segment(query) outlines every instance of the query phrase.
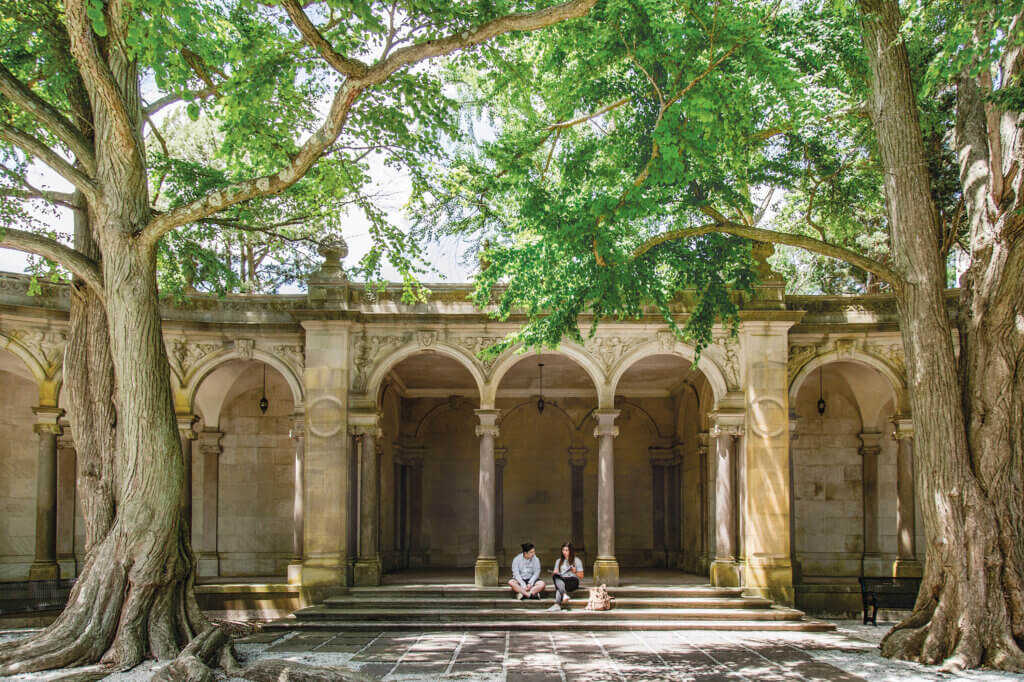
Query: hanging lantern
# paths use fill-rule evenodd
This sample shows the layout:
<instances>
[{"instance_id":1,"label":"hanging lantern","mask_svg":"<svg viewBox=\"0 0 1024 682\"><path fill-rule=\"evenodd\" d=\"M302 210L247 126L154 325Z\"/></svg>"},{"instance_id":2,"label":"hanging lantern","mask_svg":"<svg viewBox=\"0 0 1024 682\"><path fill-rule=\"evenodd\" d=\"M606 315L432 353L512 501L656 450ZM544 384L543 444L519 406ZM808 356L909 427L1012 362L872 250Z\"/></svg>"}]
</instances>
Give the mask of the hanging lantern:
<instances>
[{"instance_id":1,"label":"hanging lantern","mask_svg":"<svg viewBox=\"0 0 1024 682\"><path fill-rule=\"evenodd\" d=\"M262 414L266 413L269 406L269 402L266 396L266 363L263 366L263 379L262 396L258 404L260 410Z\"/></svg>"},{"instance_id":2,"label":"hanging lantern","mask_svg":"<svg viewBox=\"0 0 1024 682\"><path fill-rule=\"evenodd\" d=\"M826 403L823 397L823 382L822 378L823 372L823 367L819 369L819 399L817 402L817 410L820 416L824 415L826 408Z\"/></svg>"},{"instance_id":3,"label":"hanging lantern","mask_svg":"<svg viewBox=\"0 0 1024 682\"><path fill-rule=\"evenodd\" d=\"M545 406L545 402L543 398L543 363L538 363L539 373L539 383L540 395L537 404L538 413L541 414L543 413Z\"/></svg>"}]
</instances>

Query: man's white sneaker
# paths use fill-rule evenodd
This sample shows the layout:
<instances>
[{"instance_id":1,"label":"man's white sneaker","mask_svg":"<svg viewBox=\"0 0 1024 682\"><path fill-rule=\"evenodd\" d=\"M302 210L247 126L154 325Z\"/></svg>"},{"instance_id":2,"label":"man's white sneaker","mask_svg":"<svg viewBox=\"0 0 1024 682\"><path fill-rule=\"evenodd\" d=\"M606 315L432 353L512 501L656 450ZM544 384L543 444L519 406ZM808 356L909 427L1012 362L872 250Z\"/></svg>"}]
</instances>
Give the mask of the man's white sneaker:
<instances>
[{"instance_id":1,"label":"man's white sneaker","mask_svg":"<svg viewBox=\"0 0 1024 682\"><path fill-rule=\"evenodd\" d=\"M561 611L561 606L557 604L556 604L545 610L550 612L554 612Z\"/></svg>"},{"instance_id":2,"label":"man's white sneaker","mask_svg":"<svg viewBox=\"0 0 1024 682\"><path fill-rule=\"evenodd\" d=\"M524 598L524 594L520 592L517 592L516 595L516 600L520 601Z\"/></svg>"},{"instance_id":3,"label":"man's white sneaker","mask_svg":"<svg viewBox=\"0 0 1024 682\"><path fill-rule=\"evenodd\" d=\"M567 595L565 595L562 600L562 604L564 607L568 607L569 602L570 604L571 598Z\"/></svg>"}]
</instances>

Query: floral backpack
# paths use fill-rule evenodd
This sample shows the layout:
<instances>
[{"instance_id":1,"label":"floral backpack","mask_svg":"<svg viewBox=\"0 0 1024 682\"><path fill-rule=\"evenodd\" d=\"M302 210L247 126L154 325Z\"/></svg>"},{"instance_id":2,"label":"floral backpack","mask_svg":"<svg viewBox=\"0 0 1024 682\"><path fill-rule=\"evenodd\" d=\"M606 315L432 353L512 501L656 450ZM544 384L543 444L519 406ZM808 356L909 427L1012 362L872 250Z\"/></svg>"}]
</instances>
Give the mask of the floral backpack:
<instances>
[{"instance_id":1,"label":"floral backpack","mask_svg":"<svg viewBox=\"0 0 1024 682\"><path fill-rule=\"evenodd\" d=\"M596 611L611 610L611 600L605 584L602 585L593 587L590 591L589 596L589 600L585 610Z\"/></svg>"}]
</instances>

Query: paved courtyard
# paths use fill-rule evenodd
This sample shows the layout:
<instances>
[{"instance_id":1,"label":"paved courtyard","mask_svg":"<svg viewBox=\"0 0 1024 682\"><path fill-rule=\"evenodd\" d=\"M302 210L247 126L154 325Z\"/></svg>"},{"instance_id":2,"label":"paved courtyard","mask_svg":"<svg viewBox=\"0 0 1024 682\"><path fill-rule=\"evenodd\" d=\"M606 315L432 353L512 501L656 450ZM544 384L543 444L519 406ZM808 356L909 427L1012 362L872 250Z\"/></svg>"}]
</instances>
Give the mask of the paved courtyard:
<instances>
[{"instance_id":1,"label":"paved courtyard","mask_svg":"<svg viewBox=\"0 0 1024 682\"><path fill-rule=\"evenodd\" d=\"M322 666L341 666L354 669L371 678L386 680L476 680L488 682L666 680L714 681L718 680L868 682L938 680L1022 681L1024 676L990 671L972 671L959 675L944 675L929 667L884 659L878 655L877 641L888 628L863 626L853 621L836 621L840 629L834 633L777 633L692 631L644 632L438 632L316 633L309 632L259 633L235 643L242 663L271 658ZM162 664L150 661L131 671L107 677L113 682L141 682L149 679ZM69 671L18 676L11 679L27 681L65 679ZM0 633L0 642L23 636L30 631Z\"/></svg>"}]
</instances>

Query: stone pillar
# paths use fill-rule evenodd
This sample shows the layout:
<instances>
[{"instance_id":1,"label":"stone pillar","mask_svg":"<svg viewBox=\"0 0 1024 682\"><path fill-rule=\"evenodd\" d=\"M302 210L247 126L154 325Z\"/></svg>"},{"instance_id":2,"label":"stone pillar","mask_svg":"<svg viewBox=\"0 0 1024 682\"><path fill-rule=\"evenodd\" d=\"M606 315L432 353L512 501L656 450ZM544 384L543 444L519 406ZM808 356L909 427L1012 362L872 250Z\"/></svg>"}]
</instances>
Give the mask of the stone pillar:
<instances>
[{"instance_id":1,"label":"stone pillar","mask_svg":"<svg viewBox=\"0 0 1024 682\"><path fill-rule=\"evenodd\" d=\"M915 479L913 457L913 422L908 418L895 418L894 423L895 429L892 436L898 441L897 476L897 494L898 558L893 565L893 577L923 577L923 567L916 555L916 540L915 517L916 508L915 493Z\"/></svg>"},{"instance_id":2,"label":"stone pillar","mask_svg":"<svg viewBox=\"0 0 1024 682\"><path fill-rule=\"evenodd\" d=\"M585 554L584 487L584 473L588 449L584 447L570 447L568 451L568 462L571 474L571 540L576 554L581 556Z\"/></svg>"},{"instance_id":3,"label":"stone pillar","mask_svg":"<svg viewBox=\"0 0 1024 682\"><path fill-rule=\"evenodd\" d=\"M504 539L504 470L507 463L507 447L495 447L495 542L496 558L500 566L505 564Z\"/></svg>"},{"instance_id":4,"label":"stone pillar","mask_svg":"<svg viewBox=\"0 0 1024 682\"><path fill-rule=\"evenodd\" d=\"M304 458L305 418L303 414L293 415L290 432L290 436L295 443L294 460L293 524L293 558L288 567L288 584L301 584L301 577L303 553L304 517Z\"/></svg>"},{"instance_id":5,"label":"stone pillar","mask_svg":"<svg viewBox=\"0 0 1024 682\"><path fill-rule=\"evenodd\" d=\"M202 462L201 497L201 512L195 517L199 537L198 552L198 577L219 576L218 531L219 459L223 451L221 441L225 435L222 431L204 430L198 434L199 452Z\"/></svg>"},{"instance_id":6,"label":"stone pillar","mask_svg":"<svg viewBox=\"0 0 1024 682\"><path fill-rule=\"evenodd\" d=\"M714 413L712 417L713 423L710 435L715 439L715 557L710 568L711 585L733 587L742 585L742 573L739 562L739 516L737 486L737 443L742 433L743 415L739 413Z\"/></svg>"},{"instance_id":7,"label":"stone pillar","mask_svg":"<svg viewBox=\"0 0 1024 682\"><path fill-rule=\"evenodd\" d=\"M62 435L57 438L57 497L56 501L57 523L56 554L61 579L74 578L77 574L77 561L74 553L77 469L77 455L70 432L70 426L61 423Z\"/></svg>"},{"instance_id":8,"label":"stone pillar","mask_svg":"<svg viewBox=\"0 0 1024 682\"><path fill-rule=\"evenodd\" d=\"M744 519L741 531L744 583L748 590L789 606L795 604L795 595L790 541L791 495L788 388L788 329L804 315L804 312L780 310L762 313L768 319L743 321L740 328L740 346L746 415L743 442L744 501L741 510Z\"/></svg>"},{"instance_id":9,"label":"stone pillar","mask_svg":"<svg viewBox=\"0 0 1024 682\"><path fill-rule=\"evenodd\" d=\"M423 463L425 448L421 446L402 446L403 460L406 465L408 486L407 511L408 522L407 529L408 544L407 548L408 568L421 568L427 565L427 558L422 545L422 496Z\"/></svg>"},{"instance_id":10,"label":"stone pillar","mask_svg":"<svg viewBox=\"0 0 1024 682\"><path fill-rule=\"evenodd\" d=\"M864 533L864 552L862 564L862 576L877 577L886 575L881 562L878 516L879 501L878 490L878 459L881 448L880 444L882 433L860 433L861 446L859 452L862 457L862 482Z\"/></svg>"},{"instance_id":11,"label":"stone pillar","mask_svg":"<svg viewBox=\"0 0 1024 682\"><path fill-rule=\"evenodd\" d=\"M35 552L29 575L29 580L56 580L59 576L56 545L57 533L57 438L61 431L59 420L64 411L55 407L36 407L32 409L36 416L35 431L38 437L35 542Z\"/></svg>"},{"instance_id":12,"label":"stone pillar","mask_svg":"<svg viewBox=\"0 0 1024 682\"><path fill-rule=\"evenodd\" d=\"M351 428L359 443L359 472L359 536L358 555L354 567L354 584L358 586L375 586L381 584L382 565L379 548L379 459L377 451L377 440L382 434L379 424L380 415L350 415Z\"/></svg>"},{"instance_id":13,"label":"stone pillar","mask_svg":"<svg viewBox=\"0 0 1024 682\"><path fill-rule=\"evenodd\" d=\"M617 586L619 582L619 565L615 556L614 438L619 434L619 428L613 424L621 411L612 409L597 410L594 414L598 423L593 434L598 440L598 488L597 511L598 551L594 565L593 580L595 585L605 584L609 586Z\"/></svg>"},{"instance_id":14,"label":"stone pillar","mask_svg":"<svg viewBox=\"0 0 1024 682\"><path fill-rule=\"evenodd\" d=\"M181 447L183 463L183 482L181 500L181 516L191 530L194 522L192 513L193 479L193 442L198 437L192 427L199 419L194 415L188 414L184 415L178 414L176 417Z\"/></svg>"},{"instance_id":15,"label":"stone pillar","mask_svg":"<svg viewBox=\"0 0 1024 682\"><path fill-rule=\"evenodd\" d=\"M697 555L695 570L702 574L709 570L714 557L712 551L712 532L709 521L709 507L713 499L709 492L709 447L710 434L706 432L698 432L697 437L696 455L698 460L698 481L699 507L696 521L699 525L699 531L697 539L698 545L696 549Z\"/></svg>"},{"instance_id":16,"label":"stone pillar","mask_svg":"<svg viewBox=\"0 0 1024 682\"><path fill-rule=\"evenodd\" d=\"M349 405L351 322L344 320L305 320L301 323L305 331L305 364L303 378L306 391L305 406L303 499L304 503L302 586L301 600L305 603L317 603L327 597L343 593L352 584L351 537L350 509L355 492L352 487L354 455L348 425ZM337 287L332 288L320 281L315 292L337 292L344 288L343 274L338 276ZM323 305L345 305L345 298L334 299L329 296L322 301ZM321 299L313 296L315 287L310 279L310 300L320 305ZM370 370L368 358L360 370L364 373Z\"/></svg>"},{"instance_id":17,"label":"stone pillar","mask_svg":"<svg viewBox=\"0 0 1024 682\"><path fill-rule=\"evenodd\" d=\"M476 429L476 434L480 437L478 503L479 518L478 529L478 555L475 566L475 585L480 586L491 586L498 585L498 567L495 549L495 439L500 431L497 422L499 410L475 410L480 422Z\"/></svg>"}]
</instances>

